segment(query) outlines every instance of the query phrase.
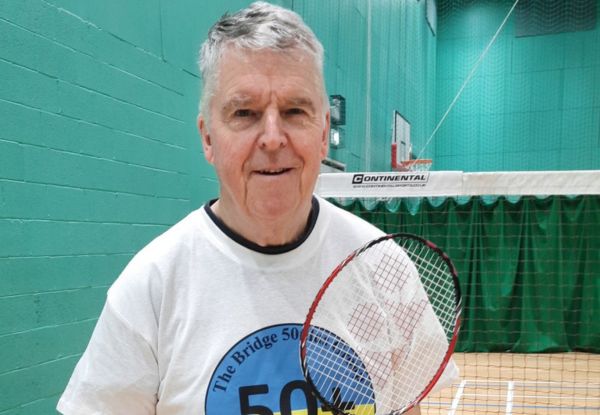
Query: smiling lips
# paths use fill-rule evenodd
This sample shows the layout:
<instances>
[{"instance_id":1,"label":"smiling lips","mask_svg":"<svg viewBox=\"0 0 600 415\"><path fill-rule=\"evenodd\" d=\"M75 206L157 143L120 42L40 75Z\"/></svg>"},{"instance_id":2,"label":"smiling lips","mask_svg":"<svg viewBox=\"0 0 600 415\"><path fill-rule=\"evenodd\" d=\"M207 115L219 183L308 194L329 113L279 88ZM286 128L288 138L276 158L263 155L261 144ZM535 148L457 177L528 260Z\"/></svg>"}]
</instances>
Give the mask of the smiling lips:
<instances>
[{"instance_id":1,"label":"smiling lips","mask_svg":"<svg viewBox=\"0 0 600 415\"><path fill-rule=\"evenodd\" d=\"M291 168L281 168L277 169L268 169L256 170L257 173L265 175L271 175L273 176L282 174L292 170Z\"/></svg>"}]
</instances>

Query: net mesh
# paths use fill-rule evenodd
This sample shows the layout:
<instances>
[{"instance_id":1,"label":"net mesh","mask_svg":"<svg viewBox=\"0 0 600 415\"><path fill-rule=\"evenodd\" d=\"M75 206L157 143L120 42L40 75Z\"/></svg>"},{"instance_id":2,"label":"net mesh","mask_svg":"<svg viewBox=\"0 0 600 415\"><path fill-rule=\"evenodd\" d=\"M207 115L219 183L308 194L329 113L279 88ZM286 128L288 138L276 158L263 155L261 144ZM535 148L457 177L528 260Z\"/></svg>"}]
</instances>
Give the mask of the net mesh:
<instances>
[{"instance_id":1,"label":"net mesh","mask_svg":"<svg viewBox=\"0 0 600 415\"><path fill-rule=\"evenodd\" d=\"M491 194L459 195L449 197L373 197L331 198L334 202L388 232L410 232L432 241L449 254L457 269L463 296L464 310L460 337L453 357L460 369L460 379L451 386L428 396L420 408L423 414L600 414L600 233L600 192L576 196L568 194L574 182L550 183L555 194L537 195L512 193L502 196L494 184L501 181L491 172L477 187L486 189ZM523 183L545 175L529 176L523 171ZM590 184L599 178L589 171Z\"/></svg>"}]
</instances>

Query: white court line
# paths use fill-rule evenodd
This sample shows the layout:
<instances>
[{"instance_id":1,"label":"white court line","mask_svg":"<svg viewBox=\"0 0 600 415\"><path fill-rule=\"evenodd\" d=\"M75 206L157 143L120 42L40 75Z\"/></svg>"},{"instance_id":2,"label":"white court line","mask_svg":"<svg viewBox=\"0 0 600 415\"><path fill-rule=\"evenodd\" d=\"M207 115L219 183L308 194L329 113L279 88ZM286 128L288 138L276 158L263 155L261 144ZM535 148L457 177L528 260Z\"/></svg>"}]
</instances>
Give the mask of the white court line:
<instances>
[{"instance_id":1,"label":"white court line","mask_svg":"<svg viewBox=\"0 0 600 415\"><path fill-rule=\"evenodd\" d=\"M467 382L468 381L465 380L461 381L461 382L455 395L452 402L450 412L449 410L448 415L455 415L457 409L465 388Z\"/></svg>"},{"instance_id":2,"label":"white court line","mask_svg":"<svg viewBox=\"0 0 600 415\"><path fill-rule=\"evenodd\" d=\"M519 380L517 384L527 387L535 387L539 385L548 385L552 387L559 387L562 389L575 389L579 388L584 389L594 389L600 387L600 383L576 383L568 382L546 381L539 381L533 380L529 381L525 380ZM507 382L506 380L493 380L495 379L477 380L473 379L468 381L473 384L488 385L501 385Z\"/></svg>"},{"instance_id":3,"label":"white court line","mask_svg":"<svg viewBox=\"0 0 600 415\"><path fill-rule=\"evenodd\" d=\"M506 415L512 415L513 406L514 392L514 381L508 381L507 383L506 408L506 412L505 410Z\"/></svg>"},{"instance_id":4,"label":"white court line","mask_svg":"<svg viewBox=\"0 0 600 415\"><path fill-rule=\"evenodd\" d=\"M520 398L527 399L539 399L541 398L549 400L556 400L563 401L561 400L574 401L597 401L600 399L594 396L590 397L577 397L571 396L549 395L541 395L519 395Z\"/></svg>"},{"instance_id":5,"label":"white court line","mask_svg":"<svg viewBox=\"0 0 600 415\"><path fill-rule=\"evenodd\" d=\"M544 395L538 394L536 395L514 395L513 398L532 399L537 399L556 400L560 401L564 400L573 401L597 401L600 399L594 396L590 397L577 397L571 396L549 395ZM505 394L493 394L489 393L484 396L491 398L495 398L500 399L506 396ZM482 393L463 393L461 397L481 397Z\"/></svg>"}]
</instances>

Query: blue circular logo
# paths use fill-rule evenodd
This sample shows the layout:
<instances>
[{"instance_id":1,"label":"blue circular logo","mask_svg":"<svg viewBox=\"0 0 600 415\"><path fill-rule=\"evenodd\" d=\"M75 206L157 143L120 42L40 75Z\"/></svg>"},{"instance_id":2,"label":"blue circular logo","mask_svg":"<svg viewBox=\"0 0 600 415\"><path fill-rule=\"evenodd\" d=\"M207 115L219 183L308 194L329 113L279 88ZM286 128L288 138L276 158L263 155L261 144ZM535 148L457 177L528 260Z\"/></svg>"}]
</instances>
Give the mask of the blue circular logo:
<instances>
[{"instance_id":1,"label":"blue circular logo","mask_svg":"<svg viewBox=\"0 0 600 415\"><path fill-rule=\"evenodd\" d=\"M299 355L299 340L302 327L300 324L284 324L264 328L245 337L230 349L222 359L213 373L206 394L205 415L221 415L225 413L235 415L334 415L331 411L319 402L312 392L302 373ZM336 396L340 390L331 390L332 395L326 397L334 402L339 403L351 413L360 408L362 414L374 414L374 404L356 405L352 402L337 402Z\"/></svg>"}]
</instances>

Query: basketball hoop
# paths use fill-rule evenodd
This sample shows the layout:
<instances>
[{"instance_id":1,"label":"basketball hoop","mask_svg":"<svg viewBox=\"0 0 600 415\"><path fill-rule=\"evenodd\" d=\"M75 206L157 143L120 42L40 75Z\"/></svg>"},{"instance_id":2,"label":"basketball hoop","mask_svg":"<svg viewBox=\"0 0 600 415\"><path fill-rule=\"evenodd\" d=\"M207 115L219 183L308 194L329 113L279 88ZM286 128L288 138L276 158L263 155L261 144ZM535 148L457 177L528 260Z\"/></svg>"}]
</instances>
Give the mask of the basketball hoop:
<instances>
[{"instance_id":1,"label":"basketball hoop","mask_svg":"<svg viewBox=\"0 0 600 415\"><path fill-rule=\"evenodd\" d=\"M413 160L406 160L398 163L396 170L399 171L429 171L431 167L432 163L432 159L415 159Z\"/></svg>"}]
</instances>

